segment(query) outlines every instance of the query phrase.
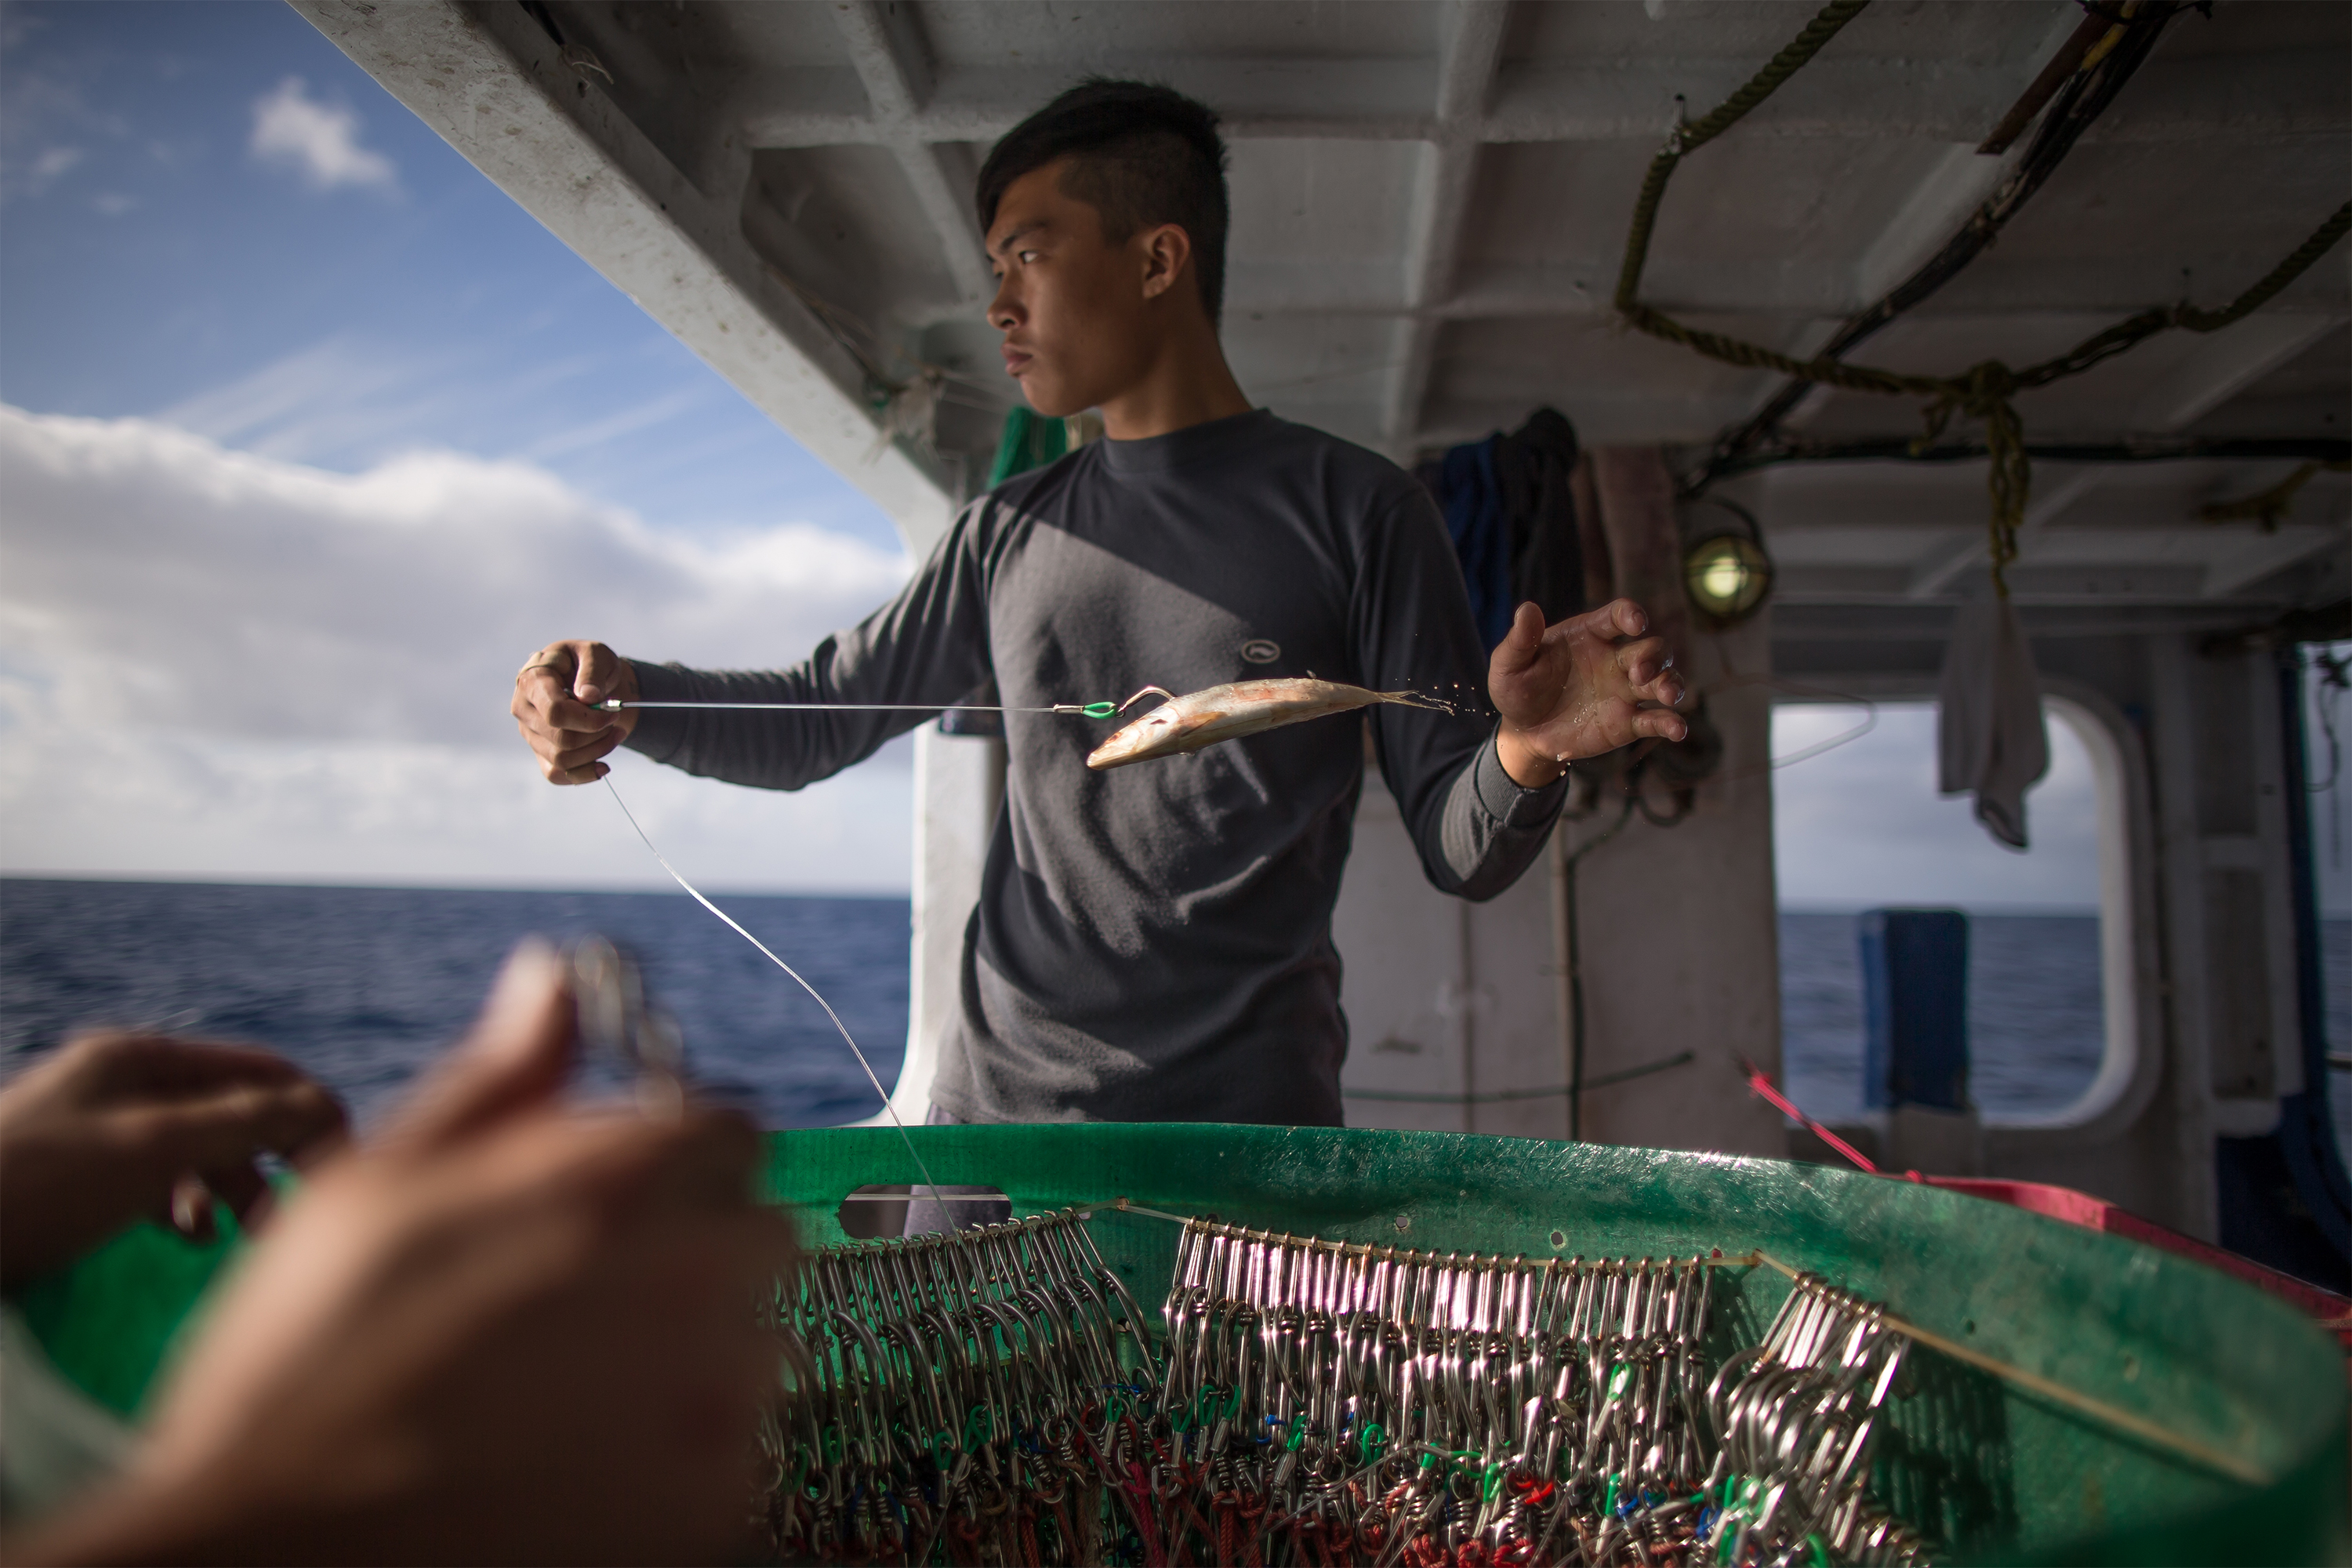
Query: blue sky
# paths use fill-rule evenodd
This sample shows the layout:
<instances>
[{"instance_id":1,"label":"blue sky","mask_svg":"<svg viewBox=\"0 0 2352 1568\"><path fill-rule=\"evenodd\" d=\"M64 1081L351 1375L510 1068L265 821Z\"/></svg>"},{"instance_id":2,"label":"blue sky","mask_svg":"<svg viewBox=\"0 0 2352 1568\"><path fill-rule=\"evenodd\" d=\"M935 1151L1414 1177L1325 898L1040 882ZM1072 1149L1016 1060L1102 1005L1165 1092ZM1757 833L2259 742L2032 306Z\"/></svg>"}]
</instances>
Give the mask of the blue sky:
<instances>
[{"instance_id":1,"label":"blue sky","mask_svg":"<svg viewBox=\"0 0 2352 1568\"><path fill-rule=\"evenodd\" d=\"M906 566L889 522L504 195L283 4L11 4L0 8L0 405L10 573L0 589L0 866L17 872L467 885L666 886L601 791L553 791L537 779L504 713L511 671L547 637L599 635L625 648L719 665L782 662L889 595ZM618 777L666 848L720 887L903 891L908 874L909 776L903 742L842 778L789 796L715 788L629 759Z\"/></svg>"},{"instance_id":2,"label":"blue sky","mask_svg":"<svg viewBox=\"0 0 2352 1568\"><path fill-rule=\"evenodd\" d=\"M37 412L160 418L237 448L351 473L406 449L436 448L530 462L662 528L708 531L766 526L787 515L891 546L896 539L880 511L801 448L496 188L283 4L9 4L0 15L0 401ZM256 137L258 121L274 106L276 138Z\"/></svg>"},{"instance_id":3,"label":"blue sky","mask_svg":"<svg viewBox=\"0 0 2352 1568\"><path fill-rule=\"evenodd\" d=\"M478 885L666 886L599 792L550 790L522 758L503 710L512 668L547 637L590 634L631 649L714 664L782 663L887 595L907 569L887 521L464 162L287 6L251 2L0 5L0 405L11 581L0 584L0 868L27 872ZM1931 713L1894 710L1871 736L1775 776L1784 898L1812 908L1948 900L1981 907L2087 907L2096 897L2088 774L2063 735L2053 776L2033 795L2036 850L2011 856L1933 791ZM672 858L722 888L903 890L908 873L909 780L902 748L793 797L723 789L627 759L619 779ZM1781 753L1850 726L1842 710L1790 709L1775 723Z\"/></svg>"}]
</instances>

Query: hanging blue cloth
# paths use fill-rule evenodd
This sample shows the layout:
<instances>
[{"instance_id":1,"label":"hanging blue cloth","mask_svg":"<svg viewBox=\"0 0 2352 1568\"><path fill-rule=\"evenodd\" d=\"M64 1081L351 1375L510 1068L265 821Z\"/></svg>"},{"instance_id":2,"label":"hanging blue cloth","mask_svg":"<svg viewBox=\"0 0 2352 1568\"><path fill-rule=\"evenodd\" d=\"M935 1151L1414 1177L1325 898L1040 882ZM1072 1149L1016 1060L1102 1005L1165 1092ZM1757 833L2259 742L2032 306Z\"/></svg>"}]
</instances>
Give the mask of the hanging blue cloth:
<instances>
[{"instance_id":1,"label":"hanging blue cloth","mask_svg":"<svg viewBox=\"0 0 2352 1568\"><path fill-rule=\"evenodd\" d=\"M1475 625L1489 653L1507 634L1515 608L1512 576L1513 525L1496 468L1496 447L1505 437L1498 434L1481 441L1451 448L1443 458L1440 486L1446 525L1465 580Z\"/></svg>"}]
</instances>

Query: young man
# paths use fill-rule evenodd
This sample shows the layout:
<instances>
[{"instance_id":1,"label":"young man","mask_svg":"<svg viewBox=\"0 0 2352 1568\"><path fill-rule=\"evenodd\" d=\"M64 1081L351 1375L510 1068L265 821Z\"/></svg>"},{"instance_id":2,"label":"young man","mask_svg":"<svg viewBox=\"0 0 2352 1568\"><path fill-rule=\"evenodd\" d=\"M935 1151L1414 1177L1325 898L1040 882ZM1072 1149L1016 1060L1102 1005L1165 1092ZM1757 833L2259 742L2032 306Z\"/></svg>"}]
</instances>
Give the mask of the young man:
<instances>
[{"instance_id":1,"label":"young man","mask_svg":"<svg viewBox=\"0 0 2352 1568\"><path fill-rule=\"evenodd\" d=\"M1107 437L974 500L898 597L790 669L725 674L631 662L595 642L550 644L518 676L513 711L551 783L593 783L618 744L688 772L761 787L794 789L854 763L920 721L919 714L596 711L603 699L951 704L989 681L1015 710L1124 695L1151 683L1181 693L1249 677L1316 676L1378 689L1474 694L1483 660L1459 570L1436 510L1415 480L1379 456L1253 408L1227 368L1217 336L1227 220L1223 148L1209 110L1165 88L1096 79L1063 94L997 145L979 177L978 211L1001 288L988 312L1027 402L1049 417L1098 408ZM1009 777L962 962L960 1026L946 1043L932 1095L937 1121L1175 1120L1339 1125L1346 1033L1330 921L1361 780L1364 722L1433 885L1472 900L1499 894L1534 860L1559 811L1565 764L1647 736L1681 737L1680 685L1638 606L1622 601L1548 628L1528 604L1486 668L1496 720L1377 706L1363 719L1321 719L1174 759L1090 773L1083 759L1112 726L1018 711L1006 714Z\"/></svg>"}]
</instances>

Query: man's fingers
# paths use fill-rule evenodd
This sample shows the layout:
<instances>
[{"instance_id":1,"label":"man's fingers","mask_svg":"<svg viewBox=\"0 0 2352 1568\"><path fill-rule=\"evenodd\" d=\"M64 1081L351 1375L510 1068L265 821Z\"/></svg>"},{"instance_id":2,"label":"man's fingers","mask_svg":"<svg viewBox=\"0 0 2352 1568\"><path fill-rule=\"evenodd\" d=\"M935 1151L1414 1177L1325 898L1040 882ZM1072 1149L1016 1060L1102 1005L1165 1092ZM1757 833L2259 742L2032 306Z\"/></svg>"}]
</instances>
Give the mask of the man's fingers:
<instances>
[{"instance_id":1,"label":"man's fingers","mask_svg":"<svg viewBox=\"0 0 2352 1568\"><path fill-rule=\"evenodd\" d=\"M1621 597L1603 608L1616 637L1640 637L1649 629L1649 617L1642 606L1633 599Z\"/></svg>"},{"instance_id":2,"label":"man's fingers","mask_svg":"<svg viewBox=\"0 0 2352 1568\"><path fill-rule=\"evenodd\" d=\"M623 733L611 728L582 743L576 736L558 732L536 731L525 727L522 734L539 759L544 777L558 784L594 781L606 771L597 763L622 744Z\"/></svg>"},{"instance_id":3,"label":"man's fingers","mask_svg":"<svg viewBox=\"0 0 2352 1568\"><path fill-rule=\"evenodd\" d=\"M698 1106L668 1127L664 1156L653 1190L666 1199L696 1208L725 1211L754 1202L754 1182L765 1147L754 1125L740 1112Z\"/></svg>"},{"instance_id":4,"label":"man's fingers","mask_svg":"<svg viewBox=\"0 0 2352 1568\"><path fill-rule=\"evenodd\" d=\"M101 1101L121 1098L195 1095L244 1084L277 1086L305 1080L300 1069L282 1057L265 1049L142 1032L102 1032L70 1039L58 1060L61 1068L81 1076L85 1095Z\"/></svg>"},{"instance_id":5,"label":"man's fingers","mask_svg":"<svg viewBox=\"0 0 2352 1568\"><path fill-rule=\"evenodd\" d=\"M518 680L528 679L543 671L561 683L568 685L577 671L579 660L578 643L561 641L547 645L528 658L518 674Z\"/></svg>"},{"instance_id":6,"label":"man's fingers","mask_svg":"<svg viewBox=\"0 0 2352 1568\"><path fill-rule=\"evenodd\" d=\"M554 765L568 772L582 769L609 754L619 746L622 738L617 732L610 731L586 742L567 746L553 752L549 760Z\"/></svg>"},{"instance_id":7,"label":"man's fingers","mask_svg":"<svg viewBox=\"0 0 2352 1568\"><path fill-rule=\"evenodd\" d=\"M288 1156L340 1142L347 1126L343 1109L327 1090L306 1079L278 1085L235 1084L206 1094L123 1107L110 1114L123 1159L152 1171L160 1183L181 1172L224 1169L249 1163L256 1154L267 1152Z\"/></svg>"},{"instance_id":8,"label":"man's fingers","mask_svg":"<svg viewBox=\"0 0 2352 1568\"><path fill-rule=\"evenodd\" d=\"M568 974L557 952L535 938L521 944L508 960L482 1012L467 1037L433 1070L387 1131L386 1140L432 1147L461 1139L481 1126L551 1098L568 1073L576 1026Z\"/></svg>"},{"instance_id":9,"label":"man's fingers","mask_svg":"<svg viewBox=\"0 0 2352 1568\"><path fill-rule=\"evenodd\" d=\"M576 646L581 653L579 672L572 684L572 692L579 701L593 707L610 696L620 662L617 655L601 642Z\"/></svg>"},{"instance_id":10,"label":"man's fingers","mask_svg":"<svg viewBox=\"0 0 2352 1568\"><path fill-rule=\"evenodd\" d=\"M542 774L551 784L564 786L592 784L601 779L610 771L607 765L600 762L584 764L577 768L566 768L553 763L542 762Z\"/></svg>"},{"instance_id":11,"label":"man's fingers","mask_svg":"<svg viewBox=\"0 0 2352 1568\"><path fill-rule=\"evenodd\" d=\"M1646 613L1638 603L1629 598L1617 598L1576 618L1574 623L1605 641L1613 643L1622 638L1642 637L1648 628L1649 621Z\"/></svg>"},{"instance_id":12,"label":"man's fingers","mask_svg":"<svg viewBox=\"0 0 2352 1568\"><path fill-rule=\"evenodd\" d=\"M570 743L577 743L578 736L615 731L618 727L615 714L575 699L572 694L559 689L550 695L546 707L539 714L540 729Z\"/></svg>"},{"instance_id":13,"label":"man's fingers","mask_svg":"<svg viewBox=\"0 0 2352 1568\"><path fill-rule=\"evenodd\" d=\"M614 714L596 706L614 692L625 661L603 643L582 640L549 645L518 672L512 711L527 728L569 731L595 731L614 725Z\"/></svg>"},{"instance_id":14,"label":"man's fingers","mask_svg":"<svg viewBox=\"0 0 2352 1568\"><path fill-rule=\"evenodd\" d=\"M1635 737L1658 739L1669 742L1681 742L1687 733L1687 725L1681 716L1664 709L1643 709L1636 712L1632 727Z\"/></svg>"},{"instance_id":15,"label":"man's fingers","mask_svg":"<svg viewBox=\"0 0 2352 1568\"><path fill-rule=\"evenodd\" d=\"M538 756L544 778L558 785L592 784L610 772L600 761L622 743L635 727L636 713L602 708L606 699L633 699L636 691L633 667L605 645L587 639L550 644L519 672L510 710L524 741Z\"/></svg>"},{"instance_id":16,"label":"man's fingers","mask_svg":"<svg viewBox=\"0 0 2352 1568\"><path fill-rule=\"evenodd\" d=\"M262 1217L260 1210L270 1190L268 1181L250 1161L203 1172L203 1185L235 1215L241 1226L250 1232Z\"/></svg>"},{"instance_id":17,"label":"man's fingers","mask_svg":"<svg viewBox=\"0 0 2352 1568\"><path fill-rule=\"evenodd\" d=\"M217 1234L213 1211L214 1196L202 1176L188 1172L173 1181L168 1202L168 1222L179 1234L196 1243L210 1243Z\"/></svg>"},{"instance_id":18,"label":"man's fingers","mask_svg":"<svg viewBox=\"0 0 2352 1568\"><path fill-rule=\"evenodd\" d=\"M466 1171L467 1191L479 1196L503 1194L545 1212L567 1209L583 1215L608 1239L629 1230L663 1232L683 1215L730 1215L757 1209L755 1181L763 1147L757 1132L739 1112L691 1106L678 1118L653 1119L628 1110L542 1111L523 1117L455 1154Z\"/></svg>"},{"instance_id":19,"label":"man's fingers","mask_svg":"<svg viewBox=\"0 0 2352 1568\"><path fill-rule=\"evenodd\" d=\"M1646 637L1622 646L1616 650L1616 662L1633 686L1639 688L1648 686L1673 665L1672 652L1663 638Z\"/></svg>"},{"instance_id":20,"label":"man's fingers","mask_svg":"<svg viewBox=\"0 0 2352 1568\"><path fill-rule=\"evenodd\" d=\"M622 738L618 732L608 732L584 743L566 746L534 742L534 750L541 758L543 773L550 781L558 784L589 782L602 776L604 770L595 764L619 747Z\"/></svg>"}]
</instances>

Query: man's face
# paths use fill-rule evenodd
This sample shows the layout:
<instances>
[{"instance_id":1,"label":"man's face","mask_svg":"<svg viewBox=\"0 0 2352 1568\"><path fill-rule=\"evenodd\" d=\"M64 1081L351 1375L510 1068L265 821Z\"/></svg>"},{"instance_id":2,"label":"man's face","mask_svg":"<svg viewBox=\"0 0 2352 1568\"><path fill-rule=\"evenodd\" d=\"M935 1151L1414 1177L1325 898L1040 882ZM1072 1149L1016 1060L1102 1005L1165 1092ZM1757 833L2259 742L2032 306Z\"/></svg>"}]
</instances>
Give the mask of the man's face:
<instances>
[{"instance_id":1,"label":"man's face","mask_svg":"<svg viewBox=\"0 0 2352 1568\"><path fill-rule=\"evenodd\" d=\"M1064 161L1055 161L1013 181L1001 198L986 246L1001 287L988 311L988 321L1003 334L1006 367L1036 413L1059 418L1103 405L1141 379L1155 357L1165 312L1154 307L1170 281L1154 269L1148 228L1123 245L1106 244L1098 210L1059 188Z\"/></svg>"}]
</instances>

